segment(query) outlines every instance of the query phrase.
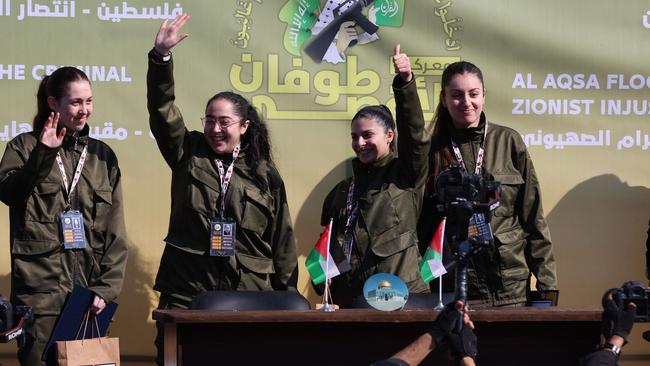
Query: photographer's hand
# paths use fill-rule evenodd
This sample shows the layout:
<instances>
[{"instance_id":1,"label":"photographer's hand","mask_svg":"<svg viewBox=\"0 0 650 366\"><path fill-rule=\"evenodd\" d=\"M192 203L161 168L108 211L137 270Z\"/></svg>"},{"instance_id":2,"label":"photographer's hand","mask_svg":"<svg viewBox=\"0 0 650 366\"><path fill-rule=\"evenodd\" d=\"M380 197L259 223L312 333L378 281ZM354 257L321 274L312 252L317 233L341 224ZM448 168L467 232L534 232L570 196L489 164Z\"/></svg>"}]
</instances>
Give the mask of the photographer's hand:
<instances>
[{"instance_id":1,"label":"photographer's hand","mask_svg":"<svg viewBox=\"0 0 650 366\"><path fill-rule=\"evenodd\" d=\"M455 358L462 359L469 357L473 359L478 355L477 342L477 338L473 332L474 326L466 310L466 308L461 301L456 301L455 303L447 305L443 311L439 314L429 332L438 346L445 341L449 344L450 351ZM463 317L463 326L459 330L457 325L461 316Z\"/></svg>"},{"instance_id":2,"label":"photographer's hand","mask_svg":"<svg viewBox=\"0 0 650 366\"><path fill-rule=\"evenodd\" d=\"M603 297L602 303L603 307L602 322L602 333L604 337L608 342L621 346L625 343L627 343L627 339L632 329L636 313L636 305L633 303L629 303L625 308L620 301L615 301L613 297L614 290L608 290Z\"/></svg>"}]
</instances>

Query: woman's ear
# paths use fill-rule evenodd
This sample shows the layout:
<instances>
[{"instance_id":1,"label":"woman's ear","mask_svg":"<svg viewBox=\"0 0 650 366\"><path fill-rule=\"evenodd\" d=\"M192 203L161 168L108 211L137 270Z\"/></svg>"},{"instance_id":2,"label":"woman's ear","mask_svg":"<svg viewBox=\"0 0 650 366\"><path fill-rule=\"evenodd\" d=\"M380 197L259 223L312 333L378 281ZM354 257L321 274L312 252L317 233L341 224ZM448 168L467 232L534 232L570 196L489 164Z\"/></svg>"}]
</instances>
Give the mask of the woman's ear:
<instances>
[{"instance_id":1,"label":"woman's ear","mask_svg":"<svg viewBox=\"0 0 650 366\"><path fill-rule=\"evenodd\" d=\"M250 124L250 120L245 120L240 126L240 133L241 135L245 134Z\"/></svg>"},{"instance_id":2,"label":"woman's ear","mask_svg":"<svg viewBox=\"0 0 650 366\"><path fill-rule=\"evenodd\" d=\"M59 104L57 100L52 96L48 96L47 98L47 102L50 109L54 111L58 111Z\"/></svg>"}]
</instances>

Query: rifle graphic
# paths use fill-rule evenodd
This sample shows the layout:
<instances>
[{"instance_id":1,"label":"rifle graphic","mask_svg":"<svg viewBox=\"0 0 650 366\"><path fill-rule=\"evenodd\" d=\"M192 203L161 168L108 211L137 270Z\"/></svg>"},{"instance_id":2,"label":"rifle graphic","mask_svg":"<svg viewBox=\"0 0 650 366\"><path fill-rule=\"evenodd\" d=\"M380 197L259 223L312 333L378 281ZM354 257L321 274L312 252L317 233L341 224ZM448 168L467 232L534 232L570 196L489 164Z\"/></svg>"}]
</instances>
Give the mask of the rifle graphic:
<instances>
[{"instance_id":1,"label":"rifle graphic","mask_svg":"<svg viewBox=\"0 0 650 366\"><path fill-rule=\"evenodd\" d=\"M304 48L305 53L311 57L314 62L320 63L343 23L349 21L353 21L358 25L366 32L373 35L379 28L367 19L361 12L363 8L371 4L374 0L347 0L336 7L333 11L334 19L313 38Z\"/></svg>"}]
</instances>

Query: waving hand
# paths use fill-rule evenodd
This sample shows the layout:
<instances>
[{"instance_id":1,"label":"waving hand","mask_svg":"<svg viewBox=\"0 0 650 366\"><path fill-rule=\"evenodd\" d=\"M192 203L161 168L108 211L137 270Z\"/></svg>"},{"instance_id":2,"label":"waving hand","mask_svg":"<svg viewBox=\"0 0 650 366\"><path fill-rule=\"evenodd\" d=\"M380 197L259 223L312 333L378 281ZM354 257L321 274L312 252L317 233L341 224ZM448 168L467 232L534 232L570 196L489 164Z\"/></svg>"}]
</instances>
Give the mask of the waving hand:
<instances>
[{"instance_id":1,"label":"waving hand","mask_svg":"<svg viewBox=\"0 0 650 366\"><path fill-rule=\"evenodd\" d=\"M168 55L171 49L172 48L189 36L189 34L179 34L179 31L190 18L189 14L185 13L179 16L175 19L171 21L167 19L162 23L155 40L155 51L162 55Z\"/></svg>"}]
</instances>

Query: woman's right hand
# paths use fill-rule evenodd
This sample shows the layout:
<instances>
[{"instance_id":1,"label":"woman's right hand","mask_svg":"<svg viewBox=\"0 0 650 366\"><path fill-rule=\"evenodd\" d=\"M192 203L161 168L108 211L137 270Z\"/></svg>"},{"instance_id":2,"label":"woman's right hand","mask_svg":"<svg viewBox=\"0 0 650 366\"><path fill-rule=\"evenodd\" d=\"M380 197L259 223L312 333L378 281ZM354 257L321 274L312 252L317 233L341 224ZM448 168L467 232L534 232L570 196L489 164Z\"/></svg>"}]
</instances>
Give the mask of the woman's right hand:
<instances>
[{"instance_id":1,"label":"woman's right hand","mask_svg":"<svg viewBox=\"0 0 650 366\"><path fill-rule=\"evenodd\" d=\"M59 113L50 112L50 115L44 125L39 138L39 141L43 144L51 148L55 148L61 146L64 137L66 133L66 128L62 127L59 133L57 135L57 128L59 117Z\"/></svg>"},{"instance_id":2,"label":"woman's right hand","mask_svg":"<svg viewBox=\"0 0 650 366\"><path fill-rule=\"evenodd\" d=\"M171 48L172 48L189 36L189 34L179 34L179 31L190 18L190 16L186 13L185 12L170 22L169 19L164 20L157 34L155 41L155 50L161 55L169 55Z\"/></svg>"},{"instance_id":3,"label":"woman's right hand","mask_svg":"<svg viewBox=\"0 0 650 366\"><path fill-rule=\"evenodd\" d=\"M411 68L410 60L407 54L401 52L401 47L399 43L395 45L393 59L394 67L396 73L398 73L404 82L409 82L412 80L413 76Z\"/></svg>"}]
</instances>

